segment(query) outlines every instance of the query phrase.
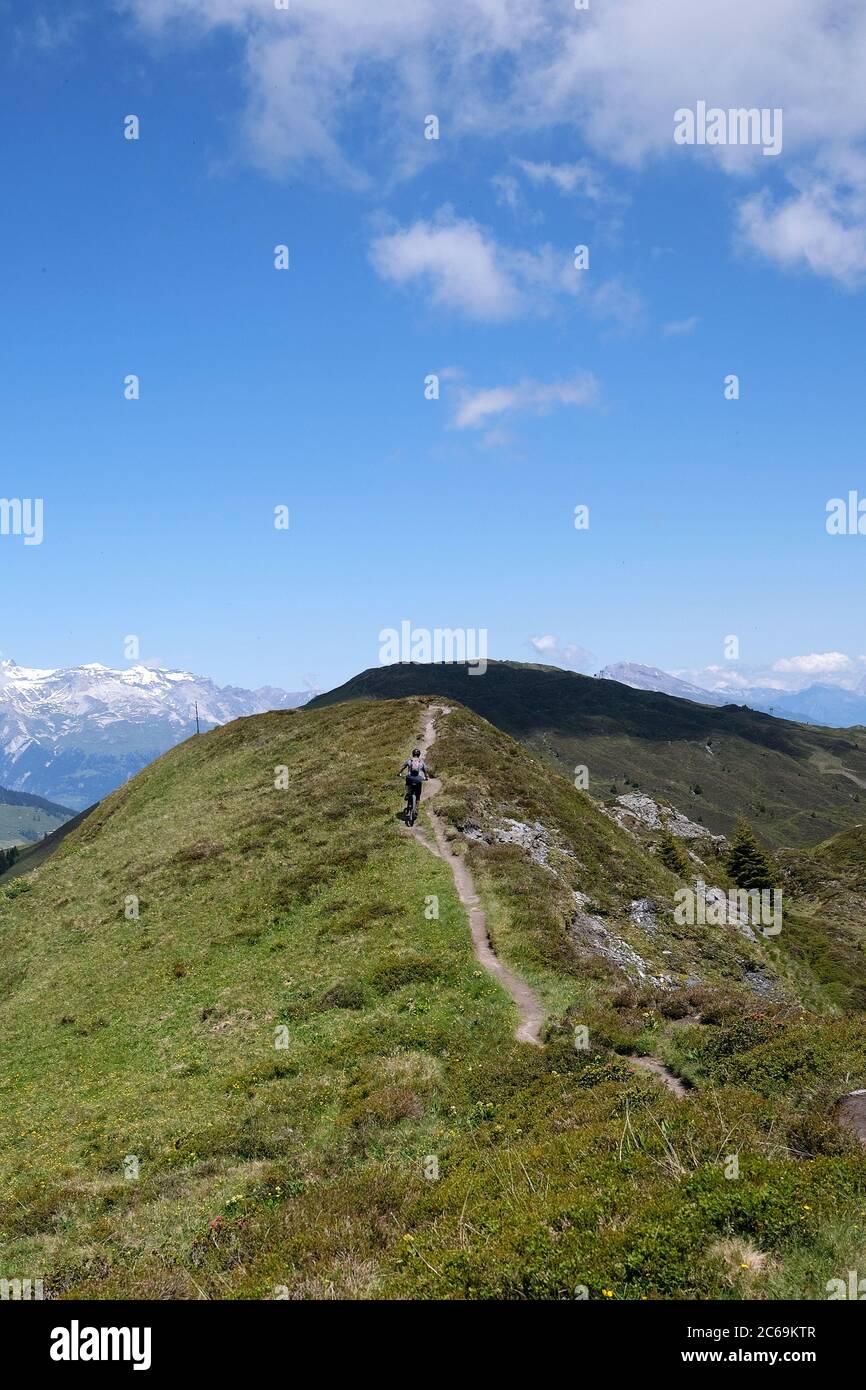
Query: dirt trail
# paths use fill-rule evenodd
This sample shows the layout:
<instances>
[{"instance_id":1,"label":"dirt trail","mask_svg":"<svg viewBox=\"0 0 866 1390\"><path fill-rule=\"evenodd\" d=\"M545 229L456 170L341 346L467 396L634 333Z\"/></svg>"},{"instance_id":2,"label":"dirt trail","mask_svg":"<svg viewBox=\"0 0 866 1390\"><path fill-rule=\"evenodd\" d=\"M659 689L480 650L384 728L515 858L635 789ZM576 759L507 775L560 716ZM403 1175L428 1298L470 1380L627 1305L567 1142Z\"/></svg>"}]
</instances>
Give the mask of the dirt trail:
<instances>
[{"instance_id":1,"label":"dirt trail","mask_svg":"<svg viewBox=\"0 0 866 1390\"><path fill-rule=\"evenodd\" d=\"M820 755L816 754L810 760L820 774L842 776L847 778L862 788L866 788L866 781L839 763L830 760L822 762Z\"/></svg>"},{"instance_id":2,"label":"dirt trail","mask_svg":"<svg viewBox=\"0 0 866 1390\"><path fill-rule=\"evenodd\" d=\"M683 1098L687 1093L687 1089L683 1082L657 1058L653 1056L632 1056L627 1059L632 1069L641 1069L656 1076L675 1095L679 1098Z\"/></svg>"},{"instance_id":3,"label":"dirt trail","mask_svg":"<svg viewBox=\"0 0 866 1390\"><path fill-rule=\"evenodd\" d=\"M422 802L429 814L435 838L435 845L431 843L424 830L417 822L411 829L412 835L430 852L443 859L451 870L460 900L468 910L471 935L476 956L479 962L507 992L517 1006L519 1021L515 1035L518 1040L542 1047L541 1030L544 1019L544 1012L540 1001L526 982L504 965L493 950L488 933L486 915L476 892L471 875L463 859L455 854L448 843L441 819L429 805L429 801L441 790L441 779L431 778L425 787ZM424 730L421 743L422 755L426 758L436 738L436 714L446 716L450 711L447 706L431 706L426 712Z\"/></svg>"},{"instance_id":4,"label":"dirt trail","mask_svg":"<svg viewBox=\"0 0 866 1390\"><path fill-rule=\"evenodd\" d=\"M853 1132L861 1144L866 1146L866 1090L858 1090L847 1094L838 1100L835 1107L837 1118L844 1126Z\"/></svg>"}]
</instances>

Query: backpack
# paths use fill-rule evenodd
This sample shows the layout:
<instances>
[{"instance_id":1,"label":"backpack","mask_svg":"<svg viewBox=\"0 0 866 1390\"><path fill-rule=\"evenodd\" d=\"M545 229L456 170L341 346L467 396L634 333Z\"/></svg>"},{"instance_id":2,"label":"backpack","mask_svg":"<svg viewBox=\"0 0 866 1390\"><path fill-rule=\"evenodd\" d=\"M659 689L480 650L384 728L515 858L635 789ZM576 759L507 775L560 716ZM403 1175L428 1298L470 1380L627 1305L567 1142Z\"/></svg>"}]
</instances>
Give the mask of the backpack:
<instances>
[{"instance_id":1,"label":"backpack","mask_svg":"<svg viewBox=\"0 0 866 1390\"><path fill-rule=\"evenodd\" d=\"M413 778L421 778L422 760L417 757L413 757L409 759L408 771L408 775Z\"/></svg>"}]
</instances>

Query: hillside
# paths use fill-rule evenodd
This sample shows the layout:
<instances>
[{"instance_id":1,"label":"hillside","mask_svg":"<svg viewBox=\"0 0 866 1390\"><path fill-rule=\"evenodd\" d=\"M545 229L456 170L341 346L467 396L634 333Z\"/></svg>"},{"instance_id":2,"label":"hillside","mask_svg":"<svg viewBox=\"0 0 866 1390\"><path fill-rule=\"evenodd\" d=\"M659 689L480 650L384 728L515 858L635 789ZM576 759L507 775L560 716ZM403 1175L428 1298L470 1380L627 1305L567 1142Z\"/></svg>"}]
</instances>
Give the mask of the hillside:
<instances>
[{"instance_id":1,"label":"hillside","mask_svg":"<svg viewBox=\"0 0 866 1390\"><path fill-rule=\"evenodd\" d=\"M35 843L65 823L74 813L67 808L35 795L0 787L0 849Z\"/></svg>"},{"instance_id":2,"label":"hillside","mask_svg":"<svg viewBox=\"0 0 866 1390\"><path fill-rule=\"evenodd\" d=\"M598 798L639 788L702 822L712 831L729 834L738 816L745 815L770 845L810 846L863 819L866 791L866 729L833 730L790 722L739 706L713 707L545 666L490 662L484 675L470 675L465 665L395 665L373 668L311 702L313 708L352 699L398 698L413 695L441 695L462 702L524 744L569 779L580 764L588 768L590 793Z\"/></svg>"},{"instance_id":3,"label":"hillside","mask_svg":"<svg viewBox=\"0 0 866 1390\"><path fill-rule=\"evenodd\" d=\"M538 1298L823 1297L826 1280L866 1259L862 1226L866 1173L858 1145L832 1118L836 1097L866 1083L866 1039L860 1017L845 1017L779 940L749 939L737 926L677 927L669 907L680 880L655 855L506 735L459 705L436 715L435 770L443 786L418 823L429 836L431 804L444 834L471 869L498 957L530 984L546 1010L542 1049L515 1041L515 1006L477 961L451 869L401 826L398 766L428 716L428 700L352 703L242 719L174 748L96 808L38 869L0 888L0 1105L0 1275L35 1270L51 1296L175 1298ZM644 1054L669 1067L668 1087L627 1060Z\"/></svg>"},{"instance_id":4,"label":"hillside","mask_svg":"<svg viewBox=\"0 0 866 1390\"><path fill-rule=\"evenodd\" d=\"M13 865L0 874L0 884L30 872L52 856L65 838L80 825L95 807L91 807L66 819L62 824L38 841L21 847L18 856Z\"/></svg>"},{"instance_id":5,"label":"hillside","mask_svg":"<svg viewBox=\"0 0 866 1390\"><path fill-rule=\"evenodd\" d=\"M810 972L822 980L827 995L845 1008L866 1010L866 982L863 977L863 962L866 955L866 824L840 833L810 850L786 852L781 858L784 885L797 910L789 915L789 948L803 961L808 961Z\"/></svg>"},{"instance_id":6,"label":"hillside","mask_svg":"<svg viewBox=\"0 0 866 1390\"><path fill-rule=\"evenodd\" d=\"M848 831L842 832L814 848L808 856L809 861L831 878L839 880L851 889L866 892L866 824L860 824Z\"/></svg>"},{"instance_id":7,"label":"hillside","mask_svg":"<svg viewBox=\"0 0 866 1390\"><path fill-rule=\"evenodd\" d=\"M195 706L203 730L246 715L303 705L309 694L264 687L254 691L216 685L212 680L188 672L138 664L115 670L96 662L64 669L22 667L6 659L0 661L0 783L58 799L77 811L93 804L166 750L188 737L195 730Z\"/></svg>"}]
</instances>

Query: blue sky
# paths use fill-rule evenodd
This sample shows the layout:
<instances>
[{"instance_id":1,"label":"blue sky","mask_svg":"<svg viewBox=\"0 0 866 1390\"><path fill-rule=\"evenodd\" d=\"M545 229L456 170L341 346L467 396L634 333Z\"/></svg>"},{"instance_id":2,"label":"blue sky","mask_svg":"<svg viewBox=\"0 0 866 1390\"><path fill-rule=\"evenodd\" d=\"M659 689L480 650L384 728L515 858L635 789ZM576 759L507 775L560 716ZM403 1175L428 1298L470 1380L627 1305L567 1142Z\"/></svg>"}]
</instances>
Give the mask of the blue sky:
<instances>
[{"instance_id":1,"label":"blue sky","mask_svg":"<svg viewBox=\"0 0 866 1390\"><path fill-rule=\"evenodd\" d=\"M589 669L622 658L694 673L723 662L724 637L738 634L744 671L769 673L774 662L814 658L809 674L856 673L866 646L862 597L866 536L828 537L826 501L866 487L863 440L864 110L844 82L848 63L866 51L866 25L846 5L787 2L787 54L774 65L762 24L782 13L772 0L757 20L737 1L727 38L676 0L658 6L653 30L630 0L575 15L568 6L463 3L382 5L375 26L354 25L347 0L295 0L287 17L262 0L129 0L129 4L0 5L5 206L0 232L4 311L0 331L0 497L43 497L46 535L38 547L0 535L1 653L27 665L122 664L124 636L138 634L143 659L210 674L221 683L330 686L377 661L382 627L486 627L491 656L533 660L535 638L558 661L580 647ZM784 107L783 154L676 148L672 113L699 100ZM572 269L574 244L590 245L590 271ZM123 400L126 373L140 374L141 400ZM425 113L439 113L440 140L424 141ZM423 399L427 374L442 374L440 400ZM291 270L273 269L275 244L289 244ZM589 531L573 529L574 505L590 506ZM273 529L275 505L291 508L289 532ZM122 138L127 113L141 118L140 140ZM741 399L724 400L727 373L741 377ZM672 59L668 21L682 48Z\"/></svg>"}]
</instances>

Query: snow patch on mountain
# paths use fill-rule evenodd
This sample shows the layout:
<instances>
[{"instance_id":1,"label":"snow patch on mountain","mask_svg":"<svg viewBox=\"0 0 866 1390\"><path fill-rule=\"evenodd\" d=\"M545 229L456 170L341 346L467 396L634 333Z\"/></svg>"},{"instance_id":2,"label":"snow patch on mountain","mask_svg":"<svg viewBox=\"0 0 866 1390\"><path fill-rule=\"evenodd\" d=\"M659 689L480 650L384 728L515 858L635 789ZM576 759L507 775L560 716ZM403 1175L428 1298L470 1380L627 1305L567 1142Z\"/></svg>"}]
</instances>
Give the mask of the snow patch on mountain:
<instances>
[{"instance_id":1,"label":"snow patch on mountain","mask_svg":"<svg viewBox=\"0 0 866 1390\"><path fill-rule=\"evenodd\" d=\"M596 674L596 678L613 680L635 689L657 692L706 704L721 705L729 702L732 698L729 693L712 692L692 684L659 669L629 662L618 662L605 667Z\"/></svg>"},{"instance_id":2,"label":"snow patch on mountain","mask_svg":"<svg viewBox=\"0 0 866 1390\"><path fill-rule=\"evenodd\" d=\"M96 662L65 669L19 667L9 659L0 661L0 786L31 791L78 809L99 799L148 762L195 731L195 705L203 729L269 710L295 708L307 702L313 692L288 692L270 687L252 691L237 687L219 687L209 679L186 672L138 664L117 670Z\"/></svg>"}]
</instances>

